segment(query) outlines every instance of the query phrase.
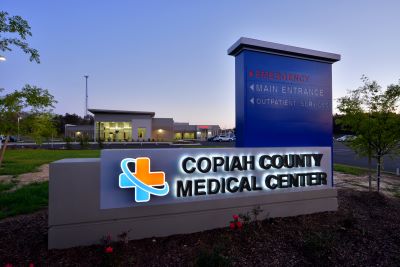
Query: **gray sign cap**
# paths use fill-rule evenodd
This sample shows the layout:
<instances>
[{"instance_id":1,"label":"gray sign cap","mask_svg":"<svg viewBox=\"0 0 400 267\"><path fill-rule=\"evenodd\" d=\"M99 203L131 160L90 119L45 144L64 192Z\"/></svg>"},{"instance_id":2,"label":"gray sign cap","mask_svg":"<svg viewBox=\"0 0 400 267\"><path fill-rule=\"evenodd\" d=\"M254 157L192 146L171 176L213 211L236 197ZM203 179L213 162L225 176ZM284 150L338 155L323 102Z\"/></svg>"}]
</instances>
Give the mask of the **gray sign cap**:
<instances>
[{"instance_id":1,"label":"gray sign cap","mask_svg":"<svg viewBox=\"0 0 400 267\"><path fill-rule=\"evenodd\" d=\"M308 59L330 63L333 63L340 60L341 56L338 54L331 53L308 49L292 46L286 45L254 39L242 37L227 50L228 55L237 56L242 50L250 50L272 54L276 54L294 57Z\"/></svg>"}]
</instances>

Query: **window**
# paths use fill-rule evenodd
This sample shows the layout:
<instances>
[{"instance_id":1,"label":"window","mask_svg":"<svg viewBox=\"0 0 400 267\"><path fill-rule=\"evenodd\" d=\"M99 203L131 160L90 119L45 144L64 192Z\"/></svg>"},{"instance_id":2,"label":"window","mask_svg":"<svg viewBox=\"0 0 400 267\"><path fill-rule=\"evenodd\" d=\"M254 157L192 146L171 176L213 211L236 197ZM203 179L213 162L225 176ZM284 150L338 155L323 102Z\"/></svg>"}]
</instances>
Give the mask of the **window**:
<instances>
[{"instance_id":1,"label":"window","mask_svg":"<svg viewBox=\"0 0 400 267\"><path fill-rule=\"evenodd\" d=\"M109 141L107 142L118 141L130 141L132 137L132 126L131 122L99 122L96 126L96 130L97 134L96 137L103 141Z\"/></svg>"},{"instance_id":2,"label":"window","mask_svg":"<svg viewBox=\"0 0 400 267\"><path fill-rule=\"evenodd\" d=\"M194 139L194 135L196 134L192 133L186 133L188 132L184 133L183 138L184 139Z\"/></svg>"},{"instance_id":3,"label":"window","mask_svg":"<svg viewBox=\"0 0 400 267\"><path fill-rule=\"evenodd\" d=\"M146 136L146 128L138 128L138 138L140 139L144 139Z\"/></svg>"},{"instance_id":4,"label":"window","mask_svg":"<svg viewBox=\"0 0 400 267\"><path fill-rule=\"evenodd\" d=\"M175 133L175 139L180 140L178 139L182 139L182 134L180 133Z\"/></svg>"}]
</instances>

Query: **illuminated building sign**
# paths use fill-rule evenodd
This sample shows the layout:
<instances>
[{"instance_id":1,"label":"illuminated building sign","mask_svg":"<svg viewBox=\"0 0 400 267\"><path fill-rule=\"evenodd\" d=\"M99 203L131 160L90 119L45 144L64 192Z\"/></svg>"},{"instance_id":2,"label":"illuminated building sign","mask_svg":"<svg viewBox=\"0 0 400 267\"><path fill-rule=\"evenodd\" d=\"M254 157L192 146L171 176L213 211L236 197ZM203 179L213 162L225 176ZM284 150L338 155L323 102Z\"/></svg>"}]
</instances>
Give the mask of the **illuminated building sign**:
<instances>
[{"instance_id":1,"label":"illuminated building sign","mask_svg":"<svg viewBox=\"0 0 400 267\"><path fill-rule=\"evenodd\" d=\"M245 38L240 38L228 51L229 55L235 56L236 102L236 148L194 149L103 150L101 164L101 209L177 203L273 194L281 192L295 192L326 188L332 188L332 64L340 59L340 55L306 49ZM143 158L148 158L145 163L146 168L141 167ZM206 126L199 126L198 130L208 129ZM160 174L152 176L151 169Z\"/></svg>"},{"instance_id":2,"label":"illuminated building sign","mask_svg":"<svg viewBox=\"0 0 400 267\"><path fill-rule=\"evenodd\" d=\"M332 64L340 59L340 55L290 46L246 38L241 38L228 51L229 55L235 56L236 102L236 147L277 147L332 146Z\"/></svg>"},{"instance_id":3,"label":"illuminated building sign","mask_svg":"<svg viewBox=\"0 0 400 267\"><path fill-rule=\"evenodd\" d=\"M327 147L299 148L238 148L182 149L103 150L101 158L101 205L102 209L150 205L157 205L227 198L238 196L254 196L258 194L273 194L277 192L289 192L304 191L332 187L331 162L331 149Z\"/></svg>"}]
</instances>

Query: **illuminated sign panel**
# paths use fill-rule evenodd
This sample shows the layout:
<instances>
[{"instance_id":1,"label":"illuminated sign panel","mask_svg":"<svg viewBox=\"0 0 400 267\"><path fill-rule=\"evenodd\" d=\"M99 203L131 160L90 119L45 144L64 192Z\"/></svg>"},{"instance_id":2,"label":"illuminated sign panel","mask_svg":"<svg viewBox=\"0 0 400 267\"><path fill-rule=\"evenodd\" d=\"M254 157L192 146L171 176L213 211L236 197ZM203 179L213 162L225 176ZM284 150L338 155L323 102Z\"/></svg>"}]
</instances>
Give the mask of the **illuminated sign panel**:
<instances>
[{"instance_id":1,"label":"illuminated sign panel","mask_svg":"<svg viewBox=\"0 0 400 267\"><path fill-rule=\"evenodd\" d=\"M181 149L103 150L101 157L101 209L168 204L238 197L254 196L262 194L273 194L281 192L291 192L304 191L332 187L331 151L329 147L297 147L293 148L229 148Z\"/></svg>"},{"instance_id":2,"label":"illuminated sign panel","mask_svg":"<svg viewBox=\"0 0 400 267\"><path fill-rule=\"evenodd\" d=\"M279 147L332 146L332 63L341 59L339 55L311 50L245 38L242 38L229 49L228 54L235 56L236 102L236 147Z\"/></svg>"}]
</instances>

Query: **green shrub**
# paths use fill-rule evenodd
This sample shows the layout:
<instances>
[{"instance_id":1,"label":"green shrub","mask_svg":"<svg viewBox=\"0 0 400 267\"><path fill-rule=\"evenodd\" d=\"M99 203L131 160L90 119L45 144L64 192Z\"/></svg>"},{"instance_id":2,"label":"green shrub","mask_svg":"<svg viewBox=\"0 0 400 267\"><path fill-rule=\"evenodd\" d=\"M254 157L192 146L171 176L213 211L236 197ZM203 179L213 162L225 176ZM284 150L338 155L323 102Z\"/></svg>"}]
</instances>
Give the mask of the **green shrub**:
<instances>
[{"instance_id":1,"label":"green shrub","mask_svg":"<svg viewBox=\"0 0 400 267\"><path fill-rule=\"evenodd\" d=\"M97 141L99 148L102 149L104 148L104 144L102 140L99 138Z\"/></svg>"},{"instance_id":2,"label":"green shrub","mask_svg":"<svg viewBox=\"0 0 400 267\"><path fill-rule=\"evenodd\" d=\"M72 149L72 144L71 146L72 138L68 136L66 138L65 136L66 148L67 149L69 150Z\"/></svg>"},{"instance_id":3,"label":"green shrub","mask_svg":"<svg viewBox=\"0 0 400 267\"><path fill-rule=\"evenodd\" d=\"M89 148L89 137L86 135L83 135L79 136L79 141L81 149L85 149Z\"/></svg>"},{"instance_id":4,"label":"green shrub","mask_svg":"<svg viewBox=\"0 0 400 267\"><path fill-rule=\"evenodd\" d=\"M210 267L225 266L229 266L230 264L229 260L220 254L220 249L215 247L211 250L207 249L201 249L195 261L195 266L201 267L202 266Z\"/></svg>"}]
</instances>

